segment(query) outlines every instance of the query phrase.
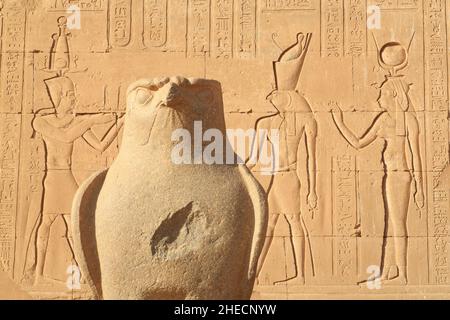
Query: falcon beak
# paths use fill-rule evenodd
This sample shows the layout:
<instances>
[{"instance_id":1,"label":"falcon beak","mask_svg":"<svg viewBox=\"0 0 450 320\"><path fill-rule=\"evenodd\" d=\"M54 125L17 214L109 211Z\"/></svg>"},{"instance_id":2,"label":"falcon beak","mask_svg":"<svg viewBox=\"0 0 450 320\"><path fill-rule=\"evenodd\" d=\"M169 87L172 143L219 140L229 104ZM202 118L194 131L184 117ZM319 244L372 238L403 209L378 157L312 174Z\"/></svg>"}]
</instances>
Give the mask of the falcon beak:
<instances>
[{"instance_id":1,"label":"falcon beak","mask_svg":"<svg viewBox=\"0 0 450 320\"><path fill-rule=\"evenodd\" d=\"M173 107L178 104L179 100L181 96L181 90L179 86L177 84L173 83L169 83L167 86L167 91L165 95L165 97L163 101L163 105L167 107Z\"/></svg>"}]
</instances>

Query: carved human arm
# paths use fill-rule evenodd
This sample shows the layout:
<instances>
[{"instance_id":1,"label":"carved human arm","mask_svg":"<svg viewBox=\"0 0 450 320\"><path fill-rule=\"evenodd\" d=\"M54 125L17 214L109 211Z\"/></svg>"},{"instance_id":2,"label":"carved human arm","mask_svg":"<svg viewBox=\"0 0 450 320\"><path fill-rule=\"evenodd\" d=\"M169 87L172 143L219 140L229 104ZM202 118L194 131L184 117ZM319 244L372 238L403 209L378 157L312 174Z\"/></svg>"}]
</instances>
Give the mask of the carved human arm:
<instances>
[{"instance_id":1,"label":"carved human arm","mask_svg":"<svg viewBox=\"0 0 450 320\"><path fill-rule=\"evenodd\" d=\"M246 160L245 161L245 165L249 168L247 169L252 170L256 165L259 152L259 146L257 143L257 130L256 130L254 135L253 136L252 141L250 141L250 153Z\"/></svg>"},{"instance_id":2,"label":"carved human arm","mask_svg":"<svg viewBox=\"0 0 450 320\"><path fill-rule=\"evenodd\" d=\"M317 204L316 181L316 151L317 129L317 123L315 119L311 117L310 121L306 124L305 129L305 133L307 152L308 168L309 189L307 199L308 204L311 209L316 208Z\"/></svg>"},{"instance_id":3,"label":"carved human arm","mask_svg":"<svg viewBox=\"0 0 450 320\"><path fill-rule=\"evenodd\" d=\"M70 116L66 116L68 117L56 118L56 117L52 119L52 124L54 127L61 128L68 126L74 119L74 118Z\"/></svg>"},{"instance_id":4,"label":"carved human arm","mask_svg":"<svg viewBox=\"0 0 450 320\"><path fill-rule=\"evenodd\" d=\"M56 127L49 123L45 118L41 117L36 117L33 122L33 128L38 132L44 135L65 143L70 143L74 141L81 136L92 127L95 119L87 119L73 125L68 129Z\"/></svg>"},{"instance_id":5,"label":"carved human arm","mask_svg":"<svg viewBox=\"0 0 450 320\"><path fill-rule=\"evenodd\" d=\"M117 136L124 123L124 117L121 117L115 126L113 122L113 124L110 128L106 136L101 140L98 139L91 129L86 132L83 136L83 137L88 144L93 148L98 151L103 152L108 148L115 139Z\"/></svg>"},{"instance_id":6,"label":"carved human arm","mask_svg":"<svg viewBox=\"0 0 450 320\"><path fill-rule=\"evenodd\" d=\"M422 163L420 153L419 140L419 136L420 132L418 122L416 118L413 114L406 113L407 119L407 126L408 142L410 149L412 157L413 171L414 179L416 187L416 191L414 195L415 203L418 208L423 208L424 204L423 180L422 177Z\"/></svg>"},{"instance_id":7,"label":"carved human arm","mask_svg":"<svg viewBox=\"0 0 450 320\"><path fill-rule=\"evenodd\" d=\"M263 129L267 131L270 126L270 120L265 120L269 117L262 117L257 120L255 126L255 131L251 142L250 143L250 153L248 157L245 161L246 166L251 170L255 167L258 161L258 157L260 153L260 147L262 142L260 139L259 131ZM270 143L270 142L267 136L262 137L267 140L263 143Z\"/></svg>"},{"instance_id":8,"label":"carved human arm","mask_svg":"<svg viewBox=\"0 0 450 320\"><path fill-rule=\"evenodd\" d=\"M377 137L377 133L379 129L379 124L380 116L377 116L369 128L363 136L359 138L346 126L343 120L343 116L342 111L338 106L334 106L332 110L332 116L335 123L342 136L346 139L349 144L356 149L360 149L365 147L372 143Z\"/></svg>"}]
</instances>

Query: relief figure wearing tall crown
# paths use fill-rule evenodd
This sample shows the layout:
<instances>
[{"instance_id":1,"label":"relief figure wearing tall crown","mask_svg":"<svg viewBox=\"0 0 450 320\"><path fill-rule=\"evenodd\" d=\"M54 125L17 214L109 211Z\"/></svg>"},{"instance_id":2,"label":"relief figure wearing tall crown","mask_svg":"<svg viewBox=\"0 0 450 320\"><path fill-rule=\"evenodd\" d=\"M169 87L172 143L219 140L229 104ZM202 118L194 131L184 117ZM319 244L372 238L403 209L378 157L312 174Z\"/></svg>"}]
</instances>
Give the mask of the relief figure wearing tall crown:
<instances>
[{"instance_id":1,"label":"relief figure wearing tall crown","mask_svg":"<svg viewBox=\"0 0 450 320\"><path fill-rule=\"evenodd\" d=\"M280 216L285 216L290 226L291 240L293 246L296 271L295 276L272 284L297 284L302 285L306 282L304 278L306 243L310 245L307 228L301 213L301 189L299 173L303 166L307 168L308 184L307 201L310 208L314 209L317 205L316 184L316 148L317 124L307 99L296 89L310 43L313 34L298 33L296 42L287 49L282 51L279 59L273 63L276 83L276 89L267 96L267 100L275 107L276 113L270 116L259 119L256 124L256 131L265 130L271 133L265 137L274 160L274 166L268 191L269 213L269 223L266 239L257 270L257 275L259 275L266 259L274 235L274 231ZM302 141L306 142L307 158L307 163L301 163L298 159L298 152L302 145ZM266 281L258 277L258 283L264 285ZM274 131L278 133L277 139L271 136ZM251 169L253 164L247 162Z\"/></svg>"},{"instance_id":2,"label":"relief figure wearing tall crown","mask_svg":"<svg viewBox=\"0 0 450 320\"><path fill-rule=\"evenodd\" d=\"M71 62L71 56L69 52L68 34L66 28L67 19L61 16L58 20L59 33L53 35L53 44L50 55L49 66L45 71L55 74L55 76L44 81L52 104L51 108L42 109L38 111L32 123L33 130L43 139L45 148L45 171L43 196L40 216L34 217L29 217L30 222L37 225L35 273L35 285L49 284L49 278L44 276L44 268L47 263L47 250L52 227L58 217L63 217L65 225L68 247L72 250L69 224L72 201L78 186L72 171L72 158L74 143L77 139L82 138L94 149L102 152L108 148L116 137L123 123L123 119L117 121L116 116L100 114L90 115L77 115L76 110L77 103L74 84L67 74L72 71ZM97 138L92 129L95 125L109 125L108 133L101 139ZM31 245L35 241L29 241Z\"/></svg>"}]
</instances>

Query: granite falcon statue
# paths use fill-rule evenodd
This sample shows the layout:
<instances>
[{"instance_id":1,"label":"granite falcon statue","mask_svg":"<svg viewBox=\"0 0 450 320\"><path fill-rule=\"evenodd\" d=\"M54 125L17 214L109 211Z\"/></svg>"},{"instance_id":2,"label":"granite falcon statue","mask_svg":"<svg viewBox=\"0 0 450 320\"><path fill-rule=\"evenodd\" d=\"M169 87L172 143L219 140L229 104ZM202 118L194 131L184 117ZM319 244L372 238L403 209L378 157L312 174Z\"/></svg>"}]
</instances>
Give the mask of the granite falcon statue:
<instances>
[{"instance_id":1,"label":"granite falcon statue","mask_svg":"<svg viewBox=\"0 0 450 320\"><path fill-rule=\"evenodd\" d=\"M257 263L265 238L267 223L267 204L263 189L244 165L174 164L170 156L175 142L170 139L175 129L193 130L194 121L202 121L203 129L216 128L225 135L225 126L221 88L218 81L175 77L139 81L129 86L127 98L127 110L122 144L117 158L109 169L95 174L82 184L74 200L72 217L75 253L85 279L99 298L108 299L249 299L253 288Z\"/></svg>"}]
</instances>

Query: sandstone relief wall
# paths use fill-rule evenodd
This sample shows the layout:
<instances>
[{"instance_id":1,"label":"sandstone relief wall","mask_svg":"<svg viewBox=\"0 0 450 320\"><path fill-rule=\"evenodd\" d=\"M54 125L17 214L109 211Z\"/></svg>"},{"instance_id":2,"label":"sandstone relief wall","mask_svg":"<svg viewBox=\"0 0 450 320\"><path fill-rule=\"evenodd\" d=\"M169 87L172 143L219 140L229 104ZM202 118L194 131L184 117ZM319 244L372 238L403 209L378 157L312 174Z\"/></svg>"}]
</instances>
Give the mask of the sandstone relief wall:
<instances>
[{"instance_id":1,"label":"sandstone relief wall","mask_svg":"<svg viewBox=\"0 0 450 320\"><path fill-rule=\"evenodd\" d=\"M91 299L93 295L79 270L74 257L70 223L72 201L78 186L92 174L111 165L118 154L121 144L128 85L139 79L177 75L218 80L221 84L227 129L275 129L267 141L279 148L279 164L268 171L263 163L248 166L266 190L269 207L269 225L253 293L254 299L351 298L450 298L449 197L449 30L450 3L444 0L43 0L2 0L0 8L0 269L28 294L37 299ZM245 160L250 156L251 139L247 137L245 146L234 150Z\"/></svg>"}]
</instances>

